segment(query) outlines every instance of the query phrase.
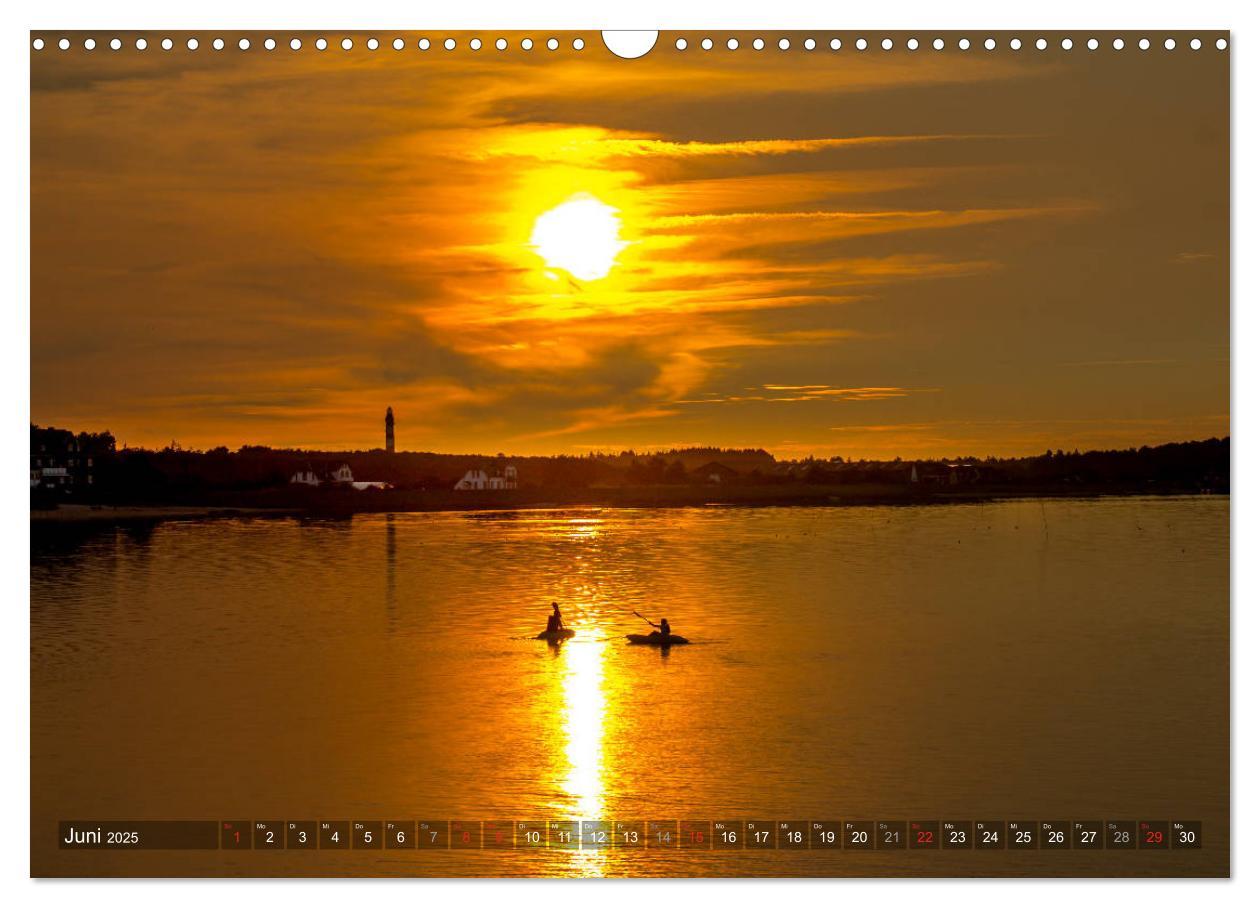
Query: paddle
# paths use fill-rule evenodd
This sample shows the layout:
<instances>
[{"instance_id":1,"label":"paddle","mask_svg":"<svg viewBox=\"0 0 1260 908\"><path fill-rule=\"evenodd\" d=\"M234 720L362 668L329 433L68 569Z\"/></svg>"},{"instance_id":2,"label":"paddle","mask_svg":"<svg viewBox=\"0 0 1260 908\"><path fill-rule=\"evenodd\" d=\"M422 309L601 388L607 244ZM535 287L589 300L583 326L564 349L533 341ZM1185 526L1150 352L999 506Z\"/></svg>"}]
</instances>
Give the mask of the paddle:
<instances>
[{"instance_id":1,"label":"paddle","mask_svg":"<svg viewBox=\"0 0 1260 908\"><path fill-rule=\"evenodd\" d=\"M632 610L632 613L643 620L651 626L656 627L656 625L636 611Z\"/></svg>"}]
</instances>

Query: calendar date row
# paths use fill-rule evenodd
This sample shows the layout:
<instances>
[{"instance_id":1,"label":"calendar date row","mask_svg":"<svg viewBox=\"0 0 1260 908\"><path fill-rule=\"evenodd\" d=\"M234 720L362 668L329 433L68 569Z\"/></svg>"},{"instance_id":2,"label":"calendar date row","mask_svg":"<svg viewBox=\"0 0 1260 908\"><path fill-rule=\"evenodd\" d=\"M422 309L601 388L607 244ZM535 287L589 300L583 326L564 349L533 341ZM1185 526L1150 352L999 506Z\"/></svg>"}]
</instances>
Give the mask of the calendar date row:
<instances>
[{"instance_id":1,"label":"calendar date row","mask_svg":"<svg viewBox=\"0 0 1260 908\"><path fill-rule=\"evenodd\" d=\"M503 821L483 820L231 820L227 821L169 821L101 822L63 821L58 827L60 849L115 850L177 849L270 850L452 850L537 849L584 850L617 849L920 851L929 850L1160 850L1202 848L1202 821L1134 820L982 820L846 820L607 821L601 820Z\"/></svg>"}]
</instances>

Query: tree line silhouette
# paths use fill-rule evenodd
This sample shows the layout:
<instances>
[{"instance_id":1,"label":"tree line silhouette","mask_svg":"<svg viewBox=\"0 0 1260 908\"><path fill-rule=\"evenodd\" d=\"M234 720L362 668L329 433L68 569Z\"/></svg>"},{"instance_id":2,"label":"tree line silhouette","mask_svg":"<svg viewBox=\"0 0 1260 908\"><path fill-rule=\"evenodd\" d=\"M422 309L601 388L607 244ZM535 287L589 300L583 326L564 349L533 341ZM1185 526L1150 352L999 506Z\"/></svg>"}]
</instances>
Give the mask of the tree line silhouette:
<instances>
[{"instance_id":1,"label":"tree line silhouette","mask_svg":"<svg viewBox=\"0 0 1260 908\"><path fill-rule=\"evenodd\" d=\"M762 449L685 448L653 452L626 451L577 455L521 456L400 452L389 454L382 450L322 451L247 445L233 451L224 446L204 450L188 449L174 442L160 449L119 447L110 433L62 433L78 440L78 450L94 453L94 478L90 488L76 487L69 497L106 502L146 502L193 499L204 493L245 493L287 488L292 474L309 468L320 474L348 463L356 479L382 481L396 490L446 492L468 470L515 464L522 489L547 490L713 485L734 486L846 486L988 489L999 491L1089 490L1094 491L1229 492L1230 454L1228 437L1115 450L1049 451L1033 456L873 460L844 458L779 460ZM32 425L32 434L48 432Z\"/></svg>"}]
</instances>

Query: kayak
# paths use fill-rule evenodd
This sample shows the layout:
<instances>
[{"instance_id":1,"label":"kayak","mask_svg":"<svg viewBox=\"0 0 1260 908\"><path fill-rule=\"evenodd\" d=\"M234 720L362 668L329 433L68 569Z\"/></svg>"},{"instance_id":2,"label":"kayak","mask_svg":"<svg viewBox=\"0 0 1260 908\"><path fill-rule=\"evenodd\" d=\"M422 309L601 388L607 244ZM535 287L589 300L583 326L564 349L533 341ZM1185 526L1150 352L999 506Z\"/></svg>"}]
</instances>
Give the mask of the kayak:
<instances>
[{"instance_id":1,"label":"kayak","mask_svg":"<svg viewBox=\"0 0 1260 908\"><path fill-rule=\"evenodd\" d=\"M564 629L557 631L544 631L538 634L535 639L540 640L544 640L550 643L557 643L571 638L575 636L575 631L571 629Z\"/></svg>"},{"instance_id":2,"label":"kayak","mask_svg":"<svg viewBox=\"0 0 1260 908\"><path fill-rule=\"evenodd\" d=\"M659 632L653 632L649 634L627 634L626 637L631 645L647 645L665 647L676 645L684 645L689 643L688 639L678 635L671 634L667 636L663 635Z\"/></svg>"}]
</instances>

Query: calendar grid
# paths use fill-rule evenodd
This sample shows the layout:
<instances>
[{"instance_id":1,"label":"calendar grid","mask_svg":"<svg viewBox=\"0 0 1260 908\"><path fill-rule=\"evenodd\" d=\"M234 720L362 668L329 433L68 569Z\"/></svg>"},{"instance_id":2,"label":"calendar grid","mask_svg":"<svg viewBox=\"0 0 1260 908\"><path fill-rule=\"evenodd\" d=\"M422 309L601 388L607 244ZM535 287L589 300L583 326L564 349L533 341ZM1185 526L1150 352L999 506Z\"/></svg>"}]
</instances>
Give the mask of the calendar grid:
<instances>
[{"instance_id":1,"label":"calendar grid","mask_svg":"<svg viewBox=\"0 0 1260 908\"><path fill-rule=\"evenodd\" d=\"M147 821L61 821L58 828L58 848L65 850L172 850L467 851L540 850L583 851L793 851L1089 851L1190 850L1202 848L1202 820L980 820L647 820L643 821L575 820L525 821L501 820L262 820Z\"/></svg>"}]
</instances>

